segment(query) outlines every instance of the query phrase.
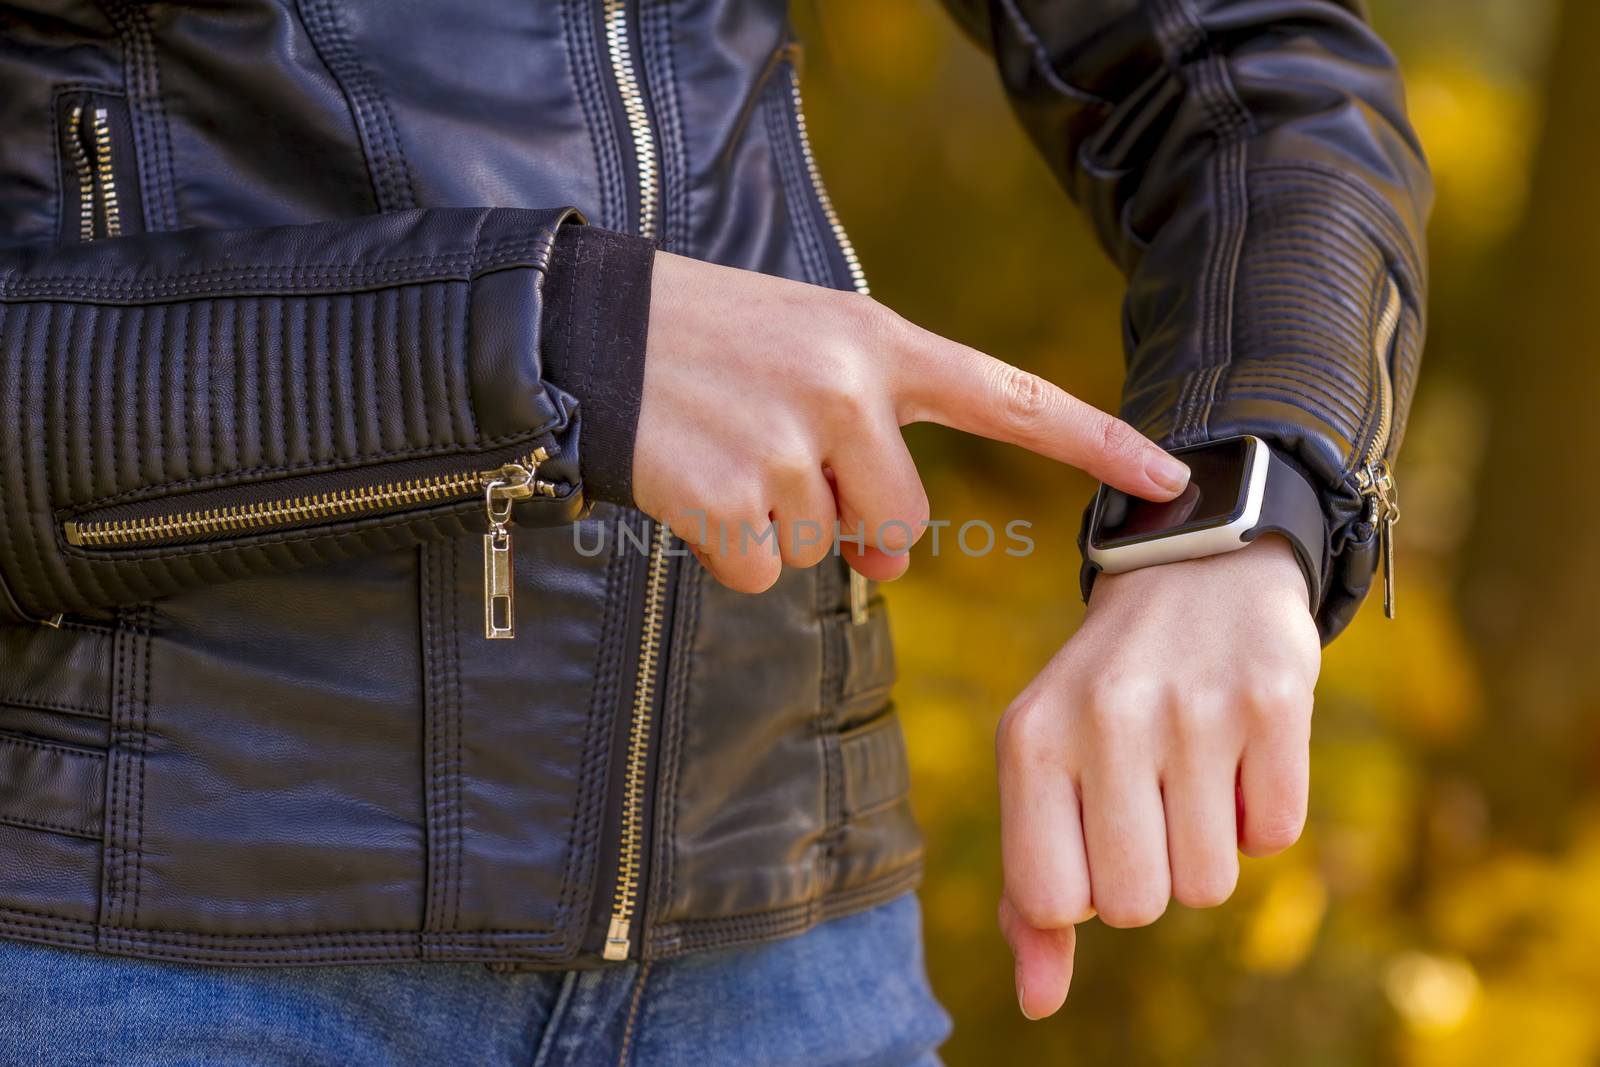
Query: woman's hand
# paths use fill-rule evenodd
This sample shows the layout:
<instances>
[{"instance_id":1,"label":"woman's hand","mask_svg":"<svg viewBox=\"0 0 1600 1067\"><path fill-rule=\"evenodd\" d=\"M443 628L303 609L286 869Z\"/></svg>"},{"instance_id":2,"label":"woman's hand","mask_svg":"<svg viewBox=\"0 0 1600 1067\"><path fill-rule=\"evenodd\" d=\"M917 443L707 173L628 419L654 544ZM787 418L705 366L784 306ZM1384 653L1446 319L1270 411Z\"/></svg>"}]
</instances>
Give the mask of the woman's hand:
<instances>
[{"instance_id":1,"label":"woman's hand","mask_svg":"<svg viewBox=\"0 0 1600 1067\"><path fill-rule=\"evenodd\" d=\"M1305 580L1286 541L1273 535L1234 553L1098 578L1084 624L1002 717L997 737L1005 887L999 922L1015 956L1019 1004L1030 1019L1051 1014L1063 1004L1071 977L1075 924L1095 915L1117 928L1145 925L1160 917L1171 898L1191 907L1212 907L1230 897L1238 877L1238 849L1251 856L1277 853L1297 840L1305 820L1313 691L1320 665L1320 643L1308 606Z\"/></svg>"},{"instance_id":2,"label":"woman's hand","mask_svg":"<svg viewBox=\"0 0 1600 1067\"><path fill-rule=\"evenodd\" d=\"M782 564L807 567L823 559L834 541L835 519L850 533L864 527L866 548L846 552L852 566L873 579L897 578L930 513L926 495L899 428L925 420L1028 448L1140 497L1168 500L1187 485L1188 469L1126 424L1076 399L1040 378L914 326L869 298L658 252L654 266L645 376L633 471L635 503L686 541L719 580L736 590L760 592L776 581ZM777 540L754 541L774 523Z\"/></svg>"}]
</instances>

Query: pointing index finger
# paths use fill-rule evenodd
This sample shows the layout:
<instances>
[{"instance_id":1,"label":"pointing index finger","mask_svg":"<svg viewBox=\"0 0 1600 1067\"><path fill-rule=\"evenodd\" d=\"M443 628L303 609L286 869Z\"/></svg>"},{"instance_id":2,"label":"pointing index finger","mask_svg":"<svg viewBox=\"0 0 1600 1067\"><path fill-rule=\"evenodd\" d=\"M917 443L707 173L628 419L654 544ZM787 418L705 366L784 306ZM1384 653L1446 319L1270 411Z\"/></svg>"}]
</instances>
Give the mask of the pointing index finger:
<instances>
[{"instance_id":1,"label":"pointing index finger","mask_svg":"<svg viewBox=\"0 0 1600 1067\"><path fill-rule=\"evenodd\" d=\"M1168 500L1180 493L1188 484L1189 468L1125 422L1082 401L1039 376L920 329L917 343L903 356L900 382L903 422L929 421L1023 448L1077 468L1114 487L1148 500Z\"/></svg>"}]
</instances>

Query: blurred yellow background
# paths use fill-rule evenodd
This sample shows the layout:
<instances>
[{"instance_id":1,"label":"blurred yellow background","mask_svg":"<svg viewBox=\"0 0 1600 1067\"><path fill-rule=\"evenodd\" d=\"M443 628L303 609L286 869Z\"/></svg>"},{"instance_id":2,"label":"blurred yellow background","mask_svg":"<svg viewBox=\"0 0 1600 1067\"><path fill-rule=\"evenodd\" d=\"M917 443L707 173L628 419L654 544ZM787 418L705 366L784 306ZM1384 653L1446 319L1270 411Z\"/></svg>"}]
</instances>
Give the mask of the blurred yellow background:
<instances>
[{"instance_id":1,"label":"blurred yellow background","mask_svg":"<svg viewBox=\"0 0 1600 1067\"><path fill-rule=\"evenodd\" d=\"M1600 304L1600 59L1600 4L1592 0L1372 0L1375 22L1403 59L1412 114L1436 171L1439 194L1432 230L1433 310L1422 384L1402 455L1398 621L1386 622L1374 602L1327 654L1317 704L1310 827L1300 845L1273 861L1249 861L1233 901L1207 913L1175 907L1148 930L1083 926L1073 994L1060 1017L1029 1025L1016 1012L1010 959L993 923L999 872L992 734L1000 712L1078 624L1076 524L1092 486L1085 478L1018 451L930 428L910 432L939 517L1032 520L1038 549L1030 559L917 554L909 576L888 589L902 676L896 695L905 716L930 857L924 895L932 978L957 1022L949 1063L1556 1065L1600 1063L1600 651L1593 622L1600 586L1600 507L1590 473L1600 467L1600 371L1589 317ZM1114 407L1120 375L1119 279L1010 117L991 66L930 0L798 3L811 131L834 197L880 299L922 325L1038 371L1100 406Z\"/></svg>"}]
</instances>

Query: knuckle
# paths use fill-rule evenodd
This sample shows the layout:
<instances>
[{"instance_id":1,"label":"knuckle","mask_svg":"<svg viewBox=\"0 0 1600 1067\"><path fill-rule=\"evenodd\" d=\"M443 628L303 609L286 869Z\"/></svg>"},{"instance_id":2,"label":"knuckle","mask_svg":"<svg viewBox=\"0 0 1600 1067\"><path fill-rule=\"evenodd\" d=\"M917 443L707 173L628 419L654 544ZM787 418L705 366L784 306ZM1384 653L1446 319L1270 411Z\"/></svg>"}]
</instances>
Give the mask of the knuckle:
<instances>
[{"instance_id":1,"label":"knuckle","mask_svg":"<svg viewBox=\"0 0 1600 1067\"><path fill-rule=\"evenodd\" d=\"M1124 455L1134 453L1142 447L1144 440L1132 427L1120 419L1102 413L1097 415L1100 420L1100 429L1101 447L1108 455Z\"/></svg>"},{"instance_id":2,"label":"knuckle","mask_svg":"<svg viewBox=\"0 0 1600 1067\"><path fill-rule=\"evenodd\" d=\"M840 293L841 303L846 321L846 331L864 362L879 363L887 354L906 353L916 350L915 327L901 315L871 297L855 293Z\"/></svg>"},{"instance_id":3,"label":"knuckle","mask_svg":"<svg viewBox=\"0 0 1600 1067\"><path fill-rule=\"evenodd\" d=\"M1110 900L1096 903L1100 919L1108 926L1121 929L1143 927L1156 922L1165 912L1168 902L1166 895L1147 892L1115 894Z\"/></svg>"},{"instance_id":4,"label":"knuckle","mask_svg":"<svg viewBox=\"0 0 1600 1067\"><path fill-rule=\"evenodd\" d=\"M1174 731L1180 738L1193 739L1211 736L1232 712L1234 702L1227 693L1209 690L1190 690L1171 702L1169 713Z\"/></svg>"},{"instance_id":5,"label":"knuckle","mask_svg":"<svg viewBox=\"0 0 1600 1067\"><path fill-rule=\"evenodd\" d=\"M1185 907L1200 909L1216 907L1226 902L1235 890L1238 876L1237 865L1229 867L1219 865L1213 869L1175 876L1173 897Z\"/></svg>"},{"instance_id":6,"label":"knuckle","mask_svg":"<svg viewBox=\"0 0 1600 1067\"><path fill-rule=\"evenodd\" d=\"M827 541L802 541L798 538L790 537L782 549L782 560L785 564L800 569L806 569L814 566L821 562L831 547Z\"/></svg>"},{"instance_id":7,"label":"knuckle","mask_svg":"<svg viewBox=\"0 0 1600 1067\"><path fill-rule=\"evenodd\" d=\"M846 294L858 310L862 330L866 337L876 345L884 347L898 347L907 343L912 337L912 324L902 316L871 297L858 294Z\"/></svg>"},{"instance_id":8,"label":"knuckle","mask_svg":"<svg viewBox=\"0 0 1600 1067\"><path fill-rule=\"evenodd\" d=\"M1293 713L1310 707L1310 690L1294 673L1286 669L1259 670L1244 682L1246 704L1259 713L1280 714Z\"/></svg>"},{"instance_id":9,"label":"knuckle","mask_svg":"<svg viewBox=\"0 0 1600 1067\"><path fill-rule=\"evenodd\" d=\"M1065 890L1049 890L1044 892L1012 894L1012 905L1025 924L1036 930L1056 930L1068 928L1081 921L1091 908L1087 891Z\"/></svg>"},{"instance_id":10,"label":"knuckle","mask_svg":"<svg viewBox=\"0 0 1600 1067\"><path fill-rule=\"evenodd\" d=\"M997 370L997 386L1002 410L1008 421L1021 428L1034 425L1048 414L1050 391L1043 379L1028 371L1013 366L1003 366Z\"/></svg>"},{"instance_id":11,"label":"knuckle","mask_svg":"<svg viewBox=\"0 0 1600 1067\"><path fill-rule=\"evenodd\" d=\"M1155 679L1142 675L1108 675L1096 680L1089 690L1085 707L1087 724L1093 735L1103 743L1116 743L1143 729L1165 702L1163 688Z\"/></svg>"},{"instance_id":12,"label":"knuckle","mask_svg":"<svg viewBox=\"0 0 1600 1067\"><path fill-rule=\"evenodd\" d=\"M739 589L745 593L756 594L765 592L775 584L781 574L782 566L780 559L763 555L746 557L750 562L741 561L740 571L742 584Z\"/></svg>"},{"instance_id":13,"label":"knuckle","mask_svg":"<svg viewBox=\"0 0 1600 1067\"><path fill-rule=\"evenodd\" d=\"M1299 813L1285 810L1268 814L1258 820L1247 818L1246 844L1251 855L1256 856L1272 855L1288 849L1298 841L1303 831L1304 819Z\"/></svg>"},{"instance_id":14,"label":"knuckle","mask_svg":"<svg viewBox=\"0 0 1600 1067\"><path fill-rule=\"evenodd\" d=\"M822 423L835 433L855 432L874 415L876 408L876 385L859 359L840 357L816 387L823 407Z\"/></svg>"},{"instance_id":15,"label":"knuckle","mask_svg":"<svg viewBox=\"0 0 1600 1067\"><path fill-rule=\"evenodd\" d=\"M810 488L813 481L820 477L820 466L811 455L809 450L797 444L786 444L775 448L765 456L765 476L779 496L786 497Z\"/></svg>"},{"instance_id":16,"label":"knuckle","mask_svg":"<svg viewBox=\"0 0 1600 1067\"><path fill-rule=\"evenodd\" d=\"M996 748L998 756L1005 758L1035 757L1055 746L1055 724L1047 708L1039 702L1020 698L1002 714L996 730Z\"/></svg>"}]
</instances>

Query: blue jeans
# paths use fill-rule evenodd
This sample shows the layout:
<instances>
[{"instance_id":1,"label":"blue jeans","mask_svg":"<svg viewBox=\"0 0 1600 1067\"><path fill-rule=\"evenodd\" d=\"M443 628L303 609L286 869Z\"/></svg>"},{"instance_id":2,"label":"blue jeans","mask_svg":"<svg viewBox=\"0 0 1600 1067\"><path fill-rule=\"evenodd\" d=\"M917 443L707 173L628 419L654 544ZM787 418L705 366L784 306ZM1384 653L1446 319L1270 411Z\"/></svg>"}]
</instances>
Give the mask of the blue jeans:
<instances>
[{"instance_id":1,"label":"blue jeans","mask_svg":"<svg viewBox=\"0 0 1600 1067\"><path fill-rule=\"evenodd\" d=\"M480 965L432 964L249 969L148 962L0 940L0 1064L63 1067L82 1065L273 1065L427 1065L670 1065L762 1067L842 1065L937 1065L936 1048L948 1034L951 1022L932 996L923 963L918 902L910 894L883 906L821 925L800 937L755 946L599 971L498 974Z\"/></svg>"}]
</instances>

